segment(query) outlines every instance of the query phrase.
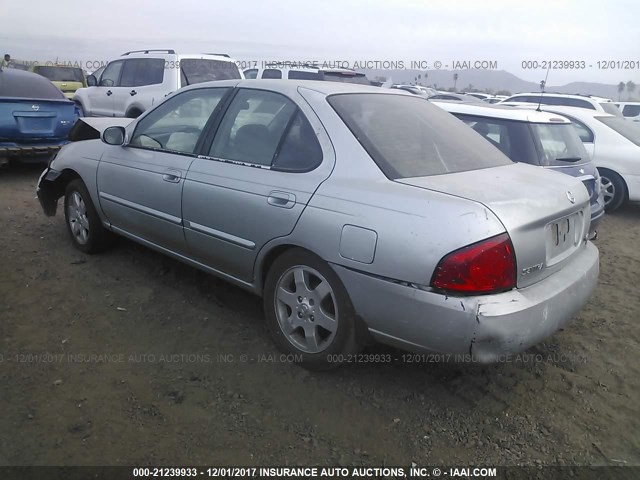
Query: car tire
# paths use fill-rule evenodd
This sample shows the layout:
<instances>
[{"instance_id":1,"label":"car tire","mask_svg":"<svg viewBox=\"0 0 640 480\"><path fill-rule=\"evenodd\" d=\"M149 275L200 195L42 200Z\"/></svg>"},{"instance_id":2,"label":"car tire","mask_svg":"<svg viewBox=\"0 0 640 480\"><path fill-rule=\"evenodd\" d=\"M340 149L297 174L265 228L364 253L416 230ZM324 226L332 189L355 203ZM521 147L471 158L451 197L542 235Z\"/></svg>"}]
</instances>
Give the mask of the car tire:
<instances>
[{"instance_id":1,"label":"car tire","mask_svg":"<svg viewBox=\"0 0 640 480\"><path fill-rule=\"evenodd\" d=\"M360 349L356 334L356 315L346 289L337 275L325 261L307 251L300 249L293 249L286 252L276 259L267 273L263 296L266 325L274 341L280 350L287 354L287 358L311 370L324 370L337 367Z\"/></svg>"},{"instance_id":2,"label":"car tire","mask_svg":"<svg viewBox=\"0 0 640 480\"><path fill-rule=\"evenodd\" d=\"M79 179L75 179L68 184L65 191L64 203L65 221L68 232L75 247L81 251L88 254L101 252L110 246L113 240L113 234L104 227L98 215L88 191L83 181Z\"/></svg>"},{"instance_id":3,"label":"car tire","mask_svg":"<svg viewBox=\"0 0 640 480\"><path fill-rule=\"evenodd\" d=\"M601 179L601 184L603 189L603 193L605 205L605 211L609 213L618 209L627 200L627 188L625 183L621 176L611 170L605 169L598 169Z\"/></svg>"}]
</instances>

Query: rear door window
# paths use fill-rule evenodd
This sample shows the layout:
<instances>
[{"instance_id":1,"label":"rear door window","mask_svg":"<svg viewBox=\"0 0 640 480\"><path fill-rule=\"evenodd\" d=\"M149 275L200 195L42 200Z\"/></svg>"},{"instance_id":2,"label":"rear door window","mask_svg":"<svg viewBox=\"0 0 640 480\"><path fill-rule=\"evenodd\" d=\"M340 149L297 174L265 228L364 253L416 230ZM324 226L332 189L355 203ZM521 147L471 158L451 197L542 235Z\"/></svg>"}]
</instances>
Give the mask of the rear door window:
<instances>
[{"instance_id":1,"label":"rear door window","mask_svg":"<svg viewBox=\"0 0 640 480\"><path fill-rule=\"evenodd\" d=\"M126 87L146 86L148 85L161 84L163 81L165 60L149 58L147 59L125 59L119 86Z\"/></svg>"},{"instance_id":2,"label":"rear door window","mask_svg":"<svg viewBox=\"0 0 640 480\"><path fill-rule=\"evenodd\" d=\"M222 120L210 149L209 156L216 158L264 166L271 166L283 136L297 111L297 106L285 96L269 91L246 89L240 89L229 106ZM287 160L283 159L283 167L287 165Z\"/></svg>"},{"instance_id":3,"label":"rear door window","mask_svg":"<svg viewBox=\"0 0 640 480\"><path fill-rule=\"evenodd\" d=\"M258 69L249 69L244 71L244 75L246 79L257 79Z\"/></svg>"},{"instance_id":4,"label":"rear door window","mask_svg":"<svg viewBox=\"0 0 640 480\"><path fill-rule=\"evenodd\" d=\"M280 79L282 78L282 74L281 70L277 69L265 69L262 74L262 78L265 79Z\"/></svg>"},{"instance_id":5,"label":"rear door window","mask_svg":"<svg viewBox=\"0 0 640 480\"><path fill-rule=\"evenodd\" d=\"M205 59L186 59L184 58L179 61L179 66L181 71L182 85L185 86L210 81L234 79L241 79L241 74L235 62L219 60Z\"/></svg>"}]
</instances>

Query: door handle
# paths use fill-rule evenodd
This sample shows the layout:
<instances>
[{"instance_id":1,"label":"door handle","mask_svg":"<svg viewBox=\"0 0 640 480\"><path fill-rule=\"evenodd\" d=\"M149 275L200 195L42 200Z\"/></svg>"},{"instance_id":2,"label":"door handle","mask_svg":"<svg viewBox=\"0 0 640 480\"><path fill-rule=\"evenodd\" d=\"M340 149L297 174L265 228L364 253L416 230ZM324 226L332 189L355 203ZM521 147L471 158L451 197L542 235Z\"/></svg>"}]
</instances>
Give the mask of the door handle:
<instances>
[{"instance_id":1,"label":"door handle","mask_svg":"<svg viewBox=\"0 0 640 480\"><path fill-rule=\"evenodd\" d=\"M177 170L169 169L171 170L168 170L163 174L162 179L167 182L174 183L179 183L181 179L181 172Z\"/></svg>"},{"instance_id":2,"label":"door handle","mask_svg":"<svg viewBox=\"0 0 640 480\"><path fill-rule=\"evenodd\" d=\"M137 94L138 93L134 90L133 89L130 93L131 96L133 96Z\"/></svg>"},{"instance_id":3,"label":"door handle","mask_svg":"<svg viewBox=\"0 0 640 480\"><path fill-rule=\"evenodd\" d=\"M106 93L107 96L111 96L112 95L112 91L110 90L109 89Z\"/></svg>"},{"instance_id":4,"label":"door handle","mask_svg":"<svg viewBox=\"0 0 640 480\"><path fill-rule=\"evenodd\" d=\"M267 201L270 205L278 207L290 209L294 206L296 202L296 198L293 194L285 192L277 191L272 191L267 198Z\"/></svg>"}]
</instances>

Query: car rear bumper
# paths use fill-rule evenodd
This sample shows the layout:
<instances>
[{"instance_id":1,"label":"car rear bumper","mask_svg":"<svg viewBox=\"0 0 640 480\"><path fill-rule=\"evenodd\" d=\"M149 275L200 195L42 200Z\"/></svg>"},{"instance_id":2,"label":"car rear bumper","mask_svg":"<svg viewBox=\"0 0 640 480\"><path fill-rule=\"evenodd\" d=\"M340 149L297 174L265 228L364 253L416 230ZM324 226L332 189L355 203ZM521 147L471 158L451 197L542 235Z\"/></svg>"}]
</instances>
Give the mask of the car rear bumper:
<instances>
[{"instance_id":1,"label":"car rear bumper","mask_svg":"<svg viewBox=\"0 0 640 480\"><path fill-rule=\"evenodd\" d=\"M5 162L11 160L17 160L21 162L40 162L45 163L63 146L69 141L65 139L54 143L31 145L25 145L14 143L0 143L0 163L3 158Z\"/></svg>"},{"instance_id":2,"label":"car rear bumper","mask_svg":"<svg viewBox=\"0 0 640 480\"><path fill-rule=\"evenodd\" d=\"M337 265L333 266L345 285L358 315L364 320L373 336L379 341L412 351L471 355L472 360L486 363L498 361L506 355L517 353L541 341L565 326L589 299L596 286L599 272L599 252L589 241L568 266L539 282L528 287L494 295L467 297L452 297L354 271Z\"/></svg>"}]
</instances>

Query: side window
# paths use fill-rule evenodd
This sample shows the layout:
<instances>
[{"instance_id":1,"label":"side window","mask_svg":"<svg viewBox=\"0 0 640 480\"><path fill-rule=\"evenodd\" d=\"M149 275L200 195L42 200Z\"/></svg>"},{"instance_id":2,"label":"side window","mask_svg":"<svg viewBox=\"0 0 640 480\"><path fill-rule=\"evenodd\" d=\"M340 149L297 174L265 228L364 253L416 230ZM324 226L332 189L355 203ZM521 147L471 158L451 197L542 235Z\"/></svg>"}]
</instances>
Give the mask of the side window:
<instances>
[{"instance_id":1,"label":"side window","mask_svg":"<svg viewBox=\"0 0 640 480\"><path fill-rule=\"evenodd\" d=\"M300 172L310 171L317 167L322 161L322 150L315 133L312 127L302 112L298 110L275 157L272 168L279 171Z\"/></svg>"},{"instance_id":2,"label":"side window","mask_svg":"<svg viewBox=\"0 0 640 480\"><path fill-rule=\"evenodd\" d=\"M145 86L159 84L163 83L164 71L164 65L165 63L163 59L156 59L151 58L147 59L125 59L119 86L126 87Z\"/></svg>"},{"instance_id":3,"label":"side window","mask_svg":"<svg viewBox=\"0 0 640 480\"><path fill-rule=\"evenodd\" d=\"M140 147L165 150L175 152L193 154L199 138L206 123L224 96L228 92L229 88L206 88L186 91L166 101L141 120L136 127L130 145Z\"/></svg>"},{"instance_id":4,"label":"side window","mask_svg":"<svg viewBox=\"0 0 640 480\"><path fill-rule=\"evenodd\" d=\"M212 157L268 166L271 165L282 137L297 109L296 105L286 97L277 93L259 90L240 89L229 106L217 132L209 153Z\"/></svg>"},{"instance_id":5,"label":"side window","mask_svg":"<svg viewBox=\"0 0 640 480\"><path fill-rule=\"evenodd\" d=\"M120 60L109 63L102 74L99 85L106 87L112 87L117 86L123 64L123 60Z\"/></svg>"},{"instance_id":6,"label":"side window","mask_svg":"<svg viewBox=\"0 0 640 480\"><path fill-rule=\"evenodd\" d=\"M569 98L570 99L563 99L564 101L560 104L564 105L577 107L590 109L595 110L595 108L590 102L582 100Z\"/></svg>"},{"instance_id":7,"label":"side window","mask_svg":"<svg viewBox=\"0 0 640 480\"><path fill-rule=\"evenodd\" d=\"M594 135L592 131L583 123L579 121L574 118L570 118L573 125L577 131L581 141L584 143L592 143L594 140Z\"/></svg>"},{"instance_id":8,"label":"side window","mask_svg":"<svg viewBox=\"0 0 640 480\"><path fill-rule=\"evenodd\" d=\"M246 79L256 79L257 77L258 69L249 69L244 71L244 75Z\"/></svg>"},{"instance_id":9,"label":"side window","mask_svg":"<svg viewBox=\"0 0 640 480\"><path fill-rule=\"evenodd\" d=\"M262 78L265 79L281 79L282 77L282 73L280 70L276 69L266 69L263 71Z\"/></svg>"}]
</instances>

